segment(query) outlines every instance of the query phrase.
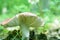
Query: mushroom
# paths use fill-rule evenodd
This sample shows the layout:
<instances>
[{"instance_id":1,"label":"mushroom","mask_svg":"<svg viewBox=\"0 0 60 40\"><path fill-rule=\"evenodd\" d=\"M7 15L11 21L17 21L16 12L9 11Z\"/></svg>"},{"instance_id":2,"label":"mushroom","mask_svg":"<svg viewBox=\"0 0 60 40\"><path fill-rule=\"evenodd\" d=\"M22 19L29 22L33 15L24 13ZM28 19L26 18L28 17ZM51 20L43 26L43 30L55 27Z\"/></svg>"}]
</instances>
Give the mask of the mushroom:
<instances>
[{"instance_id":1,"label":"mushroom","mask_svg":"<svg viewBox=\"0 0 60 40\"><path fill-rule=\"evenodd\" d=\"M35 28L35 31L38 27L42 26L43 22L42 19L35 14L28 12L23 12L25 13L20 13L13 17L14 18L8 19L9 20L2 22L4 23L0 24L6 27L10 27L9 26L11 27L16 26L20 26L20 29L22 33L22 40L29 40L29 33L30 29L28 28L33 27Z\"/></svg>"}]
</instances>

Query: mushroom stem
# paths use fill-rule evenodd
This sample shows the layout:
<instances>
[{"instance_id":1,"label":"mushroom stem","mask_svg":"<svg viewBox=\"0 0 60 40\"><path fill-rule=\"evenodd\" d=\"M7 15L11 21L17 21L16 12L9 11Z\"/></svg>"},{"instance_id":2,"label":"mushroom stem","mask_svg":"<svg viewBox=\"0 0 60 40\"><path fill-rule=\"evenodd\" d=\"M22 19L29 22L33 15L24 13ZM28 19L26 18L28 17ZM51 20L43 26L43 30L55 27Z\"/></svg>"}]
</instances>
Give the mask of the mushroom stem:
<instances>
[{"instance_id":1,"label":"mushroom stem","mask_svg":"<svg viewBox=\"0 0 60 40\"><path fill-rule=\"evenodd\" d=\"M28 26L21 24L23 25L19 25L22 27L20 27L22 32L22 40L29 40L29 30Z\"/></svg>"}]
</instances>

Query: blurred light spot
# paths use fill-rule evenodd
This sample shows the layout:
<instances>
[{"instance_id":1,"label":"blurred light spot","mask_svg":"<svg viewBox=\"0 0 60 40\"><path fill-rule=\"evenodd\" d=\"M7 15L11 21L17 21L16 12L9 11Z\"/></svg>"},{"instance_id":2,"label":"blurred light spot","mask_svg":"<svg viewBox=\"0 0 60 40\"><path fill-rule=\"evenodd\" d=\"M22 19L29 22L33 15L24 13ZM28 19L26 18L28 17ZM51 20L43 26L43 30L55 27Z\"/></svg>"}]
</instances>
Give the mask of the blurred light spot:
<instances>
[{"instance_id":1,"label":"blurred light spot","mask_svg":"<svg viewBox=\"0 0 60 40\"><path fill-rule=\"evenodd\" d=\"M59 20L55 19L54 22L56 25L59 25Z\"/></svg>"},{"instance_id":2,"label":"blurred light spot","mask_svg":"<svg viewBox=\"0 0 60 40\"><path fill-rule=\"evenodd\" d=\"M30 27L30 30L34 30L34 28L32 27Z\"/></svg>"},{"instance_id":3,"label":"blurred light spot","mask_svg":"<svg viewBox=\"0 0 60 40\"><path fill-rule=\"evenodd\" d=\"M40 1L38 0L28 0L29 3L34 4L38 3Z\"/></svg>"},{"instance_id":4,"label":"blurred light spot","mask_svg":"<svg viewBox=\"0 0 60 40\"><path fill-rule=\"evenodd\" d=\"M2 10L2 12L4 15L7 11L7 8L5 6Z\"/></svg>"},{"instance_id":5,"label":"blurred light spot","mask_svg":"<svg viewBox=\"0 0 60 40\"><path fill-rule=\"evenodd\" d=\"M16 27L7 27L6 29L9 31L19 30L21 28L18 26Z\"/></svg>"}]
</instances>

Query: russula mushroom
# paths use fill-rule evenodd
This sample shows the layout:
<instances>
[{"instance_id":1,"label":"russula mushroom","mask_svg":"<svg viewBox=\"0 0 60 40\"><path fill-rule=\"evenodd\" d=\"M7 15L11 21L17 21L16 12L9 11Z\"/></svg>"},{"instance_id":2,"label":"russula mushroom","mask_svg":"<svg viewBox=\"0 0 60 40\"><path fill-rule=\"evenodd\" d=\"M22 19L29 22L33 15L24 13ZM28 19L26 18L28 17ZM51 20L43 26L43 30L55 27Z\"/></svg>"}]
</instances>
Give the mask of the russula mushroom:
<instances>
[{"instance_id":1,"label":"russula mushroom","mask_svg":"<svg viewBox=\"0 0 60 40\"><path fill-rule=\"evenodd\" d=\"M25 13L20 13L13 17L14 18L9 19L1 24L2 25L6 27L7 27L11 26L9 27L16 26L20 26L20 30L22 31L22 40L26 40L24 39L29 40L29 28L32 27L36 28L40 27L43 23L42 19L35 14L28 12L23 12Z\"/></svg>"}]
</instances>

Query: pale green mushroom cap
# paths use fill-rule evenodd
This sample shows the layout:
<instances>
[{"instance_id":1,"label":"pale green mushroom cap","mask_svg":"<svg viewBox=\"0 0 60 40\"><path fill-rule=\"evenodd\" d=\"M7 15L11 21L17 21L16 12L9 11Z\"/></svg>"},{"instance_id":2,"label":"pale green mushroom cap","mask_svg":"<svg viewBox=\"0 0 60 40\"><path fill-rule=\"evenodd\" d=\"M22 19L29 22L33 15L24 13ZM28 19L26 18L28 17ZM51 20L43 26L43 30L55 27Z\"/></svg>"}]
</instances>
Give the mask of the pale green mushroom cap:
<instances>
[{"instance_id":1,"label":"pale green mushroom cap","mask_svg":"<svg viewBox=\"0 0 60 40\"><path fill-rule=\"evenodd\" d=\"M27 12L23 13L22 12L19 16L18 14L18 19L20 24L24 24L30 27L39 27L43 24L43 20L35 14Z\"/></svg>"}]
</instances>

